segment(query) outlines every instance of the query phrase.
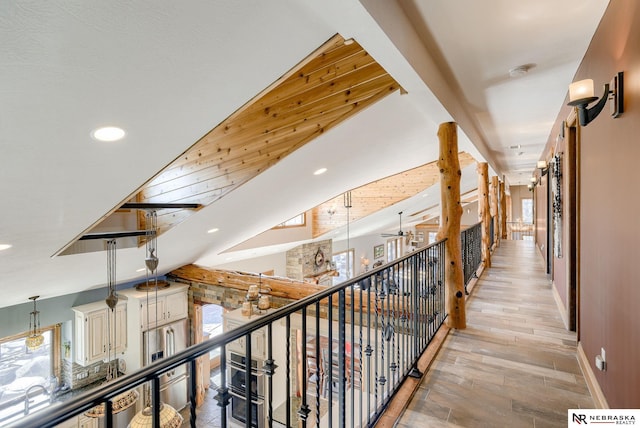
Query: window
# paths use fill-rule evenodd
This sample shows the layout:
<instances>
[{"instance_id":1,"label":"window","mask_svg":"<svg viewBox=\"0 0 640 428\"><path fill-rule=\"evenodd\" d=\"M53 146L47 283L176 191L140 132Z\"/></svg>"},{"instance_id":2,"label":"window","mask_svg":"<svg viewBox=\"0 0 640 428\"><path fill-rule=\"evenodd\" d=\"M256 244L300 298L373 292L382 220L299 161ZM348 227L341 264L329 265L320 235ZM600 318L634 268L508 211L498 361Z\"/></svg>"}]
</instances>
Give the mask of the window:
<instances>
[{"instance_id":1,"label":"window","mask_svg":"<svg viewBox=\"0 0 640 428\"><path fill-rule=\"evenodd\" d=\"M387 241L387 262L391 262L402 255L402 238L394 238Z\"/></svg>"},{"instance_id":2,"label":"window","mask_svg":"<svg viewBox=\"0 0 640 428\"><path fill-rule=\"evenodd\" d=\"M339 275L334 277L333 278L333 284L336 285L345 281L353 277L354 275L354 250L350 249L349 251L345 251L337 253L333 255L332 260Z\"/></svg>"},{"instance_id":3,"label":"window","mask_svg":"<svg viewBox=\"0 0 640 428\"><path fill-rule=\"evenodd\" d=\"M428 244L431 244L436 242L437 234L437 232L431 231L429 231L428 234Z\"/></svg>"},{"instance_id":4,"label":"window","mask_svg":"<svg viewBox=\"0 0 640 428\"><path fill-rule=\"evenodd\" d=\"M60 341L60 326L56 325L40 329L44 337L44 343L36 350L32 351L28 350L25 344L25 339L29 333L27 332L21 334L0 339L0 380L0 388L6 392L0 397L0 419L8 415L4 414L12 411L12 407L8 407L17 397L22 396L29 387L35 385L42 385L49 390L55 386L53 377L59 377Z\"/></svg>"},{"instance_id":5,"label":"window","mask_svg":"<svg viewBox=\"0 0 640 428\"><path fill-rule=\"evenodd\" d=\"M522 217L523 223L532 224L533 222L533 200L530 198L526 199L522 199L521 201L522 209Z\"/></svg>"},{"instance_id":6,"label":"window","mask_svg":"<svg viewBox=\"0 0 640 428\"><path fill-rule=\"evenodd\" d=\"M301 227L306 225L306 217L305 213L302 213L297 216L290 219L285 222L278 225L273 228L274 229L282 228L295 227Z\"/></svg>"}]
</instances>

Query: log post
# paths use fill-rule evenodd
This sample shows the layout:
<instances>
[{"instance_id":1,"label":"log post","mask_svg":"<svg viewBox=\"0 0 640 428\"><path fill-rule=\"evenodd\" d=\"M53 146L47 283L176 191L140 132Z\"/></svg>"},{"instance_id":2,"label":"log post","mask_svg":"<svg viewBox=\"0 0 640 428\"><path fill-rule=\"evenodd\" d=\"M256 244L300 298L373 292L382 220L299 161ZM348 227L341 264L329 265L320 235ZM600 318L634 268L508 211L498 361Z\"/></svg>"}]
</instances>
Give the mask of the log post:
<instances>
[{"instance_id":1,"label":"log post","mask_svg":"<svg viewBox=\"0 0 640 428\"><path fill-rule=\"evenodd\" d=\"M457 125L454 121L440 124L438 132L439 144L439 159L437 163L440 171L441 203L441 215L440 228L438 234L438 239L447 238L445 245L445 297L448 316L447 323L449 327L459 329L466 329L466 321L465 300L460 230L462 211L460 200L460 189L461 171L458 156Z\"/></svg>"},{"instance_id":2,"label":"log post","mask_svg":"<svg viewBox=\"0 0 640 428\"><path fill-rule=\"evenodd\" d=\"M196 406L199 407L204 403L205 389L203 376L208 376L209 367L204 368L204 357L199 357L196 363ZM193 327L192 335L194 344L200 343L204 340L202 328L203 322L202 305L193 305L193 309L191 323Z\"/></svg>"},{"instance_id":3,"label":"log post","mask_svg":"<svg viewBox=\"0 0 640 428\"><path fill-rule=\"evenodd\" d=\"M477 167L478 177L478 206L479 220L482 224L482 259L485 268L491 267L490 249L489 246L490 240L489 236L490 232L489 190L488 167L487 162L480 162Z\"/></svg>"},{"instance_id":4,"label":"log post","mask_svg":"<svg viewBox=\"0 0 640 428\"><path fill-rule=\"evenodd\" d=\"M495 247L499 246L499 229L498 206L498 191L499 183L498 176L492 176L491 179L490 204L490 213L493 225L493 240Z\"/></svg>"},{"instance_id":5,"label":"log post","mask_svg":"<svg viewBox=\"0 0 640 428\"><path fill-rule=\"evenodd\" d=\"M501 239L506 240L507 238L507 215L506 211L507 205L505 190L505 182L501 180L499 189L500 195L500 223Z\"/></svg>"}]
</instances>

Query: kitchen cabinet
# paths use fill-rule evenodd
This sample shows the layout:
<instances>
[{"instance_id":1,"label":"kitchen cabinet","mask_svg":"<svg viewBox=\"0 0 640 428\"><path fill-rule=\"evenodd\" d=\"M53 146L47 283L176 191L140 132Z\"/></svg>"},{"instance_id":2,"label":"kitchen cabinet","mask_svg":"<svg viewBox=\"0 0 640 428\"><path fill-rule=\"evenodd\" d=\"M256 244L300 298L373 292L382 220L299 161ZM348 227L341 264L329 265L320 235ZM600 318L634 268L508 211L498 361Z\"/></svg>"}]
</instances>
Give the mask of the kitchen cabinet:
<instances>
[{"instance_id":1,"label":"kitchen cabinet","mask_svg":"<svg viewBox=\"0 0 640 428\"><path fill-rule=\"evenodd\" d=\"M98 419L90 417L83 415L78 415L80 416L75 416L69 419L60 424L56 425L56 428L98 428Z\"/></svg>"},{"instance_id":2,"label":"kitchen cabinet","mask_svg":"<svg viewBox=\"0 0 640 428\"><path fill-rule=\"evenodd\" d=\"M226 332L239 327L249 322L264 314L253 314L250 318L242 315L240 309L239 309L226 313L223 318L224 320L223 331ZM251 344L252 356L256 358L265 359L266 357L266 327L252 332L251 337ZM242 355L246 354L246 337L243 336L232 342L227 345L227 349Z\"/></svg>"},{"instance_id":3,"label":"kitchen cabinet","mask_svg":"<svg viewBox=\"0 0 640 428\"><path fill-rule=\"evenodd\" d=\"M144 364L144 351L146 346L144 333L157 327L161 327L188 318L188 285L170 282L168 287L149 291L133 288L120 291L118 295L126 297L128 310L128 346L123 358L128 373L140 369Z\"/></svg>"},{"instance_id":4,"label":"kitchen cabinet","mask_svg":"<svg viewBox=\"0 0 640 428\"><path fill-rule=\"evenodd\" d=\"M98 419L96 418L88 417L83 415L79 415L81 416L78 416L78 428L98 428Z\"/></svg>"},{"instance_id":5,"label":"kitchen cabinet","mask_svg":"<svg viewBox=\"0 0 640 428\"><path fill-rule=\"evenodd\" d=\"M176 320L187 318L187 294L182 290L170 289L170 293L165 290L158 290L158 295L156 300L155 291L149 293L148 304L147 303L146 292L144 298L140 299L141 323L141 329L144 330L172 322Z\"/></svg>"},{"instance_id":6,"label":"kitchen cabinet","mask_svg":"<svg viewBox=\"0 0 640 428\"><path fill-rule=\"evenodd\" d=\"M103 300L93 303L77 306L72 308L75 314L74 319L74 333L75 362L81 365L87 365L104 360L114 353L121 354L127 349L127 308L126 301L119 301L113 313Z\"/></svg>"}]
</instances>

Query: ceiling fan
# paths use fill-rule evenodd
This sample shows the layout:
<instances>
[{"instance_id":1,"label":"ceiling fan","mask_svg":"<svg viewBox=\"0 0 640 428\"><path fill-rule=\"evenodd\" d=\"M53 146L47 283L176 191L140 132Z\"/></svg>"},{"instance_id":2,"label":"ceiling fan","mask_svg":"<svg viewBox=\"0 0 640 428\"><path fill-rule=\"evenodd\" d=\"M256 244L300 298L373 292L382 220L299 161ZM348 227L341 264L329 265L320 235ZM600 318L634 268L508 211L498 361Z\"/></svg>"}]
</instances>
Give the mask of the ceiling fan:
<instances>
[{"instance_id":1,"label":"ceiling fan","mask_svg":"<svg viewBox=\"0 0 640 428\"><path fill-rule=\"evenodd\" d=\"M398 232L394 234L384 233L381 234L382 237L406 237L407 245L411 240L414 234L410 231L405 233L402 229L402 216L403 212L402 211L398 213L399 215L399 230Z\"/></svg>"}]
</instances>

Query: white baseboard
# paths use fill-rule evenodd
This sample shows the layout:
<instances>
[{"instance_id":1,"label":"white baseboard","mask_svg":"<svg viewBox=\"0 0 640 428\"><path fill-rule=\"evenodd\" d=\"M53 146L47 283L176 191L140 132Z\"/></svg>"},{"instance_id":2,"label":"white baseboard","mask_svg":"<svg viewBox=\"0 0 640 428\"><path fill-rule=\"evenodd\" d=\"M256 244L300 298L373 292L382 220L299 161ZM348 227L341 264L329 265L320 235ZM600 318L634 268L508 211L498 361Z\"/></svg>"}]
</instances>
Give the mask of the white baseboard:
<instances>
[{"instance_id":1,"label":"white baseboard","mask_svg":"<svg viewBox=\"0 0 640 428\"><path fill-rule=\"evenodd\" d=\"M602 390L595 376L588 358L585 353L581 343L578 343L577 352L577 356L580 367L585 378L586 382L595 404L596 408L603 409L609 409L609 406Z\"/></svg>"},{"instance_id":2,"label":"white baseboard","mask_svg":"<svg viewBox=\"0 0 640 428\"><path fill-rule=\"evenodd\" d=\"M566 308L556 288L554 283L552 281L552 284L553 296L560 313L562 319L565 327L568 331L569 330L569 326L567 309Z\"/></svg>"}]
</instances>

